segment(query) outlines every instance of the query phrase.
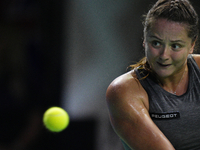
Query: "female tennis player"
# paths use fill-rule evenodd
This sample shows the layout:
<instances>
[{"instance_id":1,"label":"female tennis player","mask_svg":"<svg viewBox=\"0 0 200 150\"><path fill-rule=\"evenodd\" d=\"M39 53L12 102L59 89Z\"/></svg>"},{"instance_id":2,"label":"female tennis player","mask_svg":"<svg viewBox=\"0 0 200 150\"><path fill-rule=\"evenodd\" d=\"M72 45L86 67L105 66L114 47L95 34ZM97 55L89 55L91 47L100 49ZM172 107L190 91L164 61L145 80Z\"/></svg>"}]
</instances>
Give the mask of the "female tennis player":
<instances>
[{"instance_id":1,"label":"female tennis player","mask_svg":"<svg viewBox=\"0 0 200 150\"><path fill-rule=\"evenodd\" d=\"M122 141L126 150L132 149L137 150L195 150L200 149L200 62L200 55L193 54L198 36L198 17L196 12L191 4L188 0L158 0L149 11L146 16L144 22L144 39L143 44L145 51L145 56L141 61L136 64L131 65L131 70L115 79L109 86L107 90L106 97L111 123L115 131Z\"/></svg>"}]
</instances>

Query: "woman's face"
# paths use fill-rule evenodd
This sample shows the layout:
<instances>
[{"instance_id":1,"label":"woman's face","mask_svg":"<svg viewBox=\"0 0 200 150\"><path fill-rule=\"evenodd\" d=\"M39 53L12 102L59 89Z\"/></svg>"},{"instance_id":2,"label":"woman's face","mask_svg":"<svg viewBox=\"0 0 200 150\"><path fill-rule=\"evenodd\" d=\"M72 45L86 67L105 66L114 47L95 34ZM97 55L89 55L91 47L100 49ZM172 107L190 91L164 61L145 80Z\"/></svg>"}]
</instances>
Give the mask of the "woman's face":
<instances>
[{"instance_id":1,"label":"woman's face","mask_svg":"<svg viewBox=\"0 0 200 150\"><path fill-rule=\"evenodd\" d=\"M159 76L164 78L167 77L172 76L176 73L184 69L187 62L187 58L188 54L193 53L194 45L194 43L192 43L192 39L188 37L188 33L186 29L186 25L180 23L169 21L165 19L157 19L159 20L155 21L151 28L146 34L144 40L145 53L150 66L153 71Z\"/></svg>"}]
</instances>

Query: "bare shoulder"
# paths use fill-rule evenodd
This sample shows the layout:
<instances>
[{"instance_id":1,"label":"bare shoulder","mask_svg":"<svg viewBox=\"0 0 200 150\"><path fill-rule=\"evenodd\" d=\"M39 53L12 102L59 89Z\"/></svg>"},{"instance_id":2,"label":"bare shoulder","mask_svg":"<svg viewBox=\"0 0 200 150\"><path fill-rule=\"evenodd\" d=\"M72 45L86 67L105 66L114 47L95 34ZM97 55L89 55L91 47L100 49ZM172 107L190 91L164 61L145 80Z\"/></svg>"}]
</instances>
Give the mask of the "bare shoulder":
<instances>
[{"instance_id":1,"label":"bare shoulder","mask_svg":"<svg viewBox=\"0 0 200 150\"><path fill-rule=\"evenodd\" d=\"M141 85L134 71L131 71L122 75L114 80L109 86L107 90L106 97L109 113L111 124L113 128L117 134L129 147L133 149L154 150L170 150L174 149L171 144L164 135L153 122L149 115L148 108L149 107L148 100L148 96L146 92Z\"/></svg>"},{"instance_id":2,"label":"bare shoulder","mask_svg":"<svg viewBox=\"0 0 200 150\"><path fill-rule=\"evenodd\" d=\"M118 77L113 81L112 81L107 90L106 95L106 99L108 104L118 104L118 103L122 104L126 103L125 104L132 102L130 103L135 103L138 101L142 102L147 109L148 109L148 97L146 92L140 83L134 71L130 71L130 72L124 74Z\"/></svg>"},{"instance_id":3,"label":"bare shoulder","mask_svg":"<svg viewBox=\"0 0 200 150\"><path fill-rule=\"evenodd\" d=\"M118 77L112 81L108 88L107 92L109 95L111 91L112 94L114 92L116 95L117 93L121 95L124 92L128 90L131 90L132 92L133 88L133 87L138 86L139 88L139 83L137 79L137 77L134 72L135 71L131 71L129 72L124 74ZM137 90L137 89L138 88L134 89Z\"/></svg>"},{"instance_id":4,"label":"bare shoulder","mask_svg":"<svg viewBox=\"0 0 200 150\"><path fill-rule=\"evenodd\" d=\"M196 62L200 69L200 55L198 54L194 54L192 55Z\"/></svg>"}]
</instances>

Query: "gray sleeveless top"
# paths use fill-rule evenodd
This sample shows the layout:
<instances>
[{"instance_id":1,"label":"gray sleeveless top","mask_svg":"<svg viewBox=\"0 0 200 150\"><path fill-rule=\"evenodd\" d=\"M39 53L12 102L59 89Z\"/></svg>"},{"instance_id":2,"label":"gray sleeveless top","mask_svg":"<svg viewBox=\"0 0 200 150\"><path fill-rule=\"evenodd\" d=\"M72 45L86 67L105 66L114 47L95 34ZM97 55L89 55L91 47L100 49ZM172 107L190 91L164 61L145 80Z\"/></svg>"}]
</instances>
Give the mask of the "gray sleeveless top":
<instances>
[{"instance_id":1,"label":"gray sleeveless top","mask_svg":"<svg viewBox=\"0 0 200 150\"><path fill-rule=\"evenodd\" d=\"M147 72L142 69L136 69L136 73L139 79L141 84L146 91L148 95L149 99L149 112L151 117L154 122L158 127L164 134L172 144L176 150L200 150L200 69L191 55L188 56L189 79L189 83L188 88L186 93L180 96L175 95L170 93L166 91L161 87L157 83L151 75L144 79L140 79L145 76L146 76ZM122 141L126 150L131 149Z\"/></svg>"}]
</instances>

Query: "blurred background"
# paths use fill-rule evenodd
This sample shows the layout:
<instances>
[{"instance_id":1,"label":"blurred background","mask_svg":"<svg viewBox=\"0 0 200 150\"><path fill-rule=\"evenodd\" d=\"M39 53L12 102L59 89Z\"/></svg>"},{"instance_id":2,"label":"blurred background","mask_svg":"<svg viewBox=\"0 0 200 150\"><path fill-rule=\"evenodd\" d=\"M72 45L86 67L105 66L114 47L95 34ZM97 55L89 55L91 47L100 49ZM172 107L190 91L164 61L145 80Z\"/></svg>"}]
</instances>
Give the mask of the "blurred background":
<instances>
[{"instance_id":1,"label":"blurred background","mask_svg":"<svg viewBox=\"0 0 200 150\"><path fill-rule=\"evenodd\" d=\"M111 81L120 75L126 72L126 68L131 64L136 62L145 55L142 46L143 27L142 24L142 15L146 13L150 7L156 0L80 0L61 0L57 1L53 0L0 0L0 122L0 150L81 150L124 150L120 140L113 130L110 124L105 98L106 90ZM65 109L71 117L71 121L67 129L60 133L53 133L48 131L44 126L42 122L43 112L51 106L59 106ZM198 0L191 1L200 15L200 9Z\"/></svg>"}]
</instances>

